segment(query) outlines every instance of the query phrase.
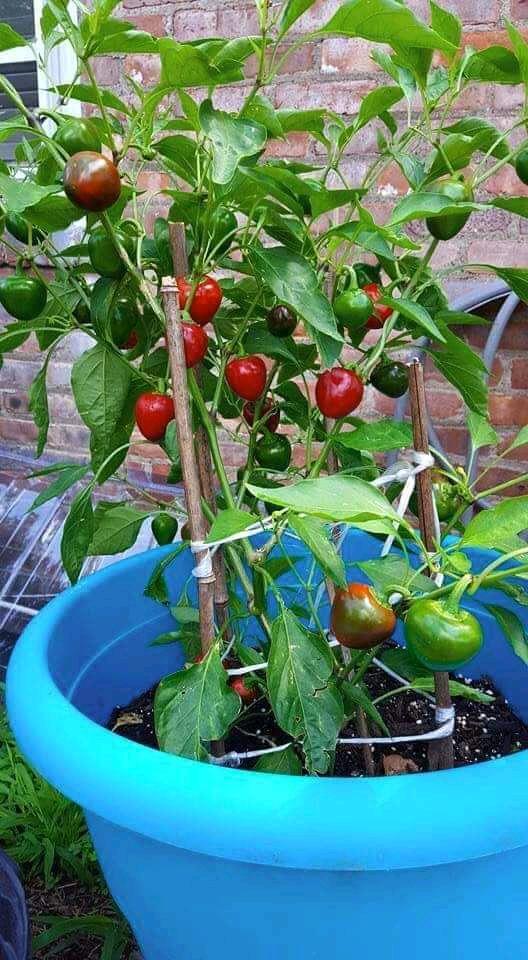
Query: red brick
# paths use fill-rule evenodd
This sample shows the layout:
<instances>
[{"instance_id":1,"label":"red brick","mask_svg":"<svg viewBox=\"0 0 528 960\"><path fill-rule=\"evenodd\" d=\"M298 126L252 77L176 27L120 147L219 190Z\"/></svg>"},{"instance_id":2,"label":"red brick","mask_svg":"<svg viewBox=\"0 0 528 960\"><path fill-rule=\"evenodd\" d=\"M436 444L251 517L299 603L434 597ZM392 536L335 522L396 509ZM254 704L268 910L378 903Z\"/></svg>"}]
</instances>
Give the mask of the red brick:
<instances>
[{"instance_id":1,"label":"red brick","mask_svg":"<svg viewBox=\"0 0 528 960\"><path fill-rule=\"evenodd\" d=\"M451 420L459 416L463 409L463 404L459 395L454 392L438 391L427 385L426 390L426 398L429 415L435 420L442 421Z\"/></svg>"},{"instance_id":2,"label":"red brick","mask_svg":"<svg viewBox=\"0 0 528 960\"><path fill-rule=\"evenodd\" d=\"M363 96L372 89L370 83L362 81L336 81L334 82L318 83L311 88L310 93L309 104L307 104L306 90L303 86L292 82L279 84L272 90L271 97L277 107L285 109L303 109L309 106L313 108L326 108L345 115L350 115L357 112Z\"/></svg>"},{"instance_id":3,"label":"red brick","mask_svg":"<svg viewBox=\"0 0 528 960\"><path fill-rule=\"evenodd\" d=\"M217 14L215 10L199 10L193 8L187 9L177 10L174 15L173 26L173 35L175 39L182 42L203 38L217 36ZM224 34L220 29L220 35Z\"/></svg>"},{"instance_id":4,"label":"red brick","mask_svg":"<svg viewBox=\"0 0 528 960\"><path fill-rule=\"evenodd\" d=\"M520 240L514 245L509 241L494 240L492 246L487 238L470 243L468 254L469 262L477 264L484 264L492 262L496 266L528 267L528 240Z\"/></svg>"},{"instance_id":5,"label":"red brick","mask_svg":"<svg viewBox=\"0 0 528 960\"><path fill-rule=\"evenodd\" d=\"M493 424L500 426L525 426L528 422L528 396L514 395L492 394L490 397L490 414Z\"/></svg>"},{"instance_id":6,"label":"red brick","mask_svg":"<svg viewBox=\"0 0 528 960\"><path fill-rule=\"evenodd\" d=\"M299 132L290 134L283 140L277 139L268 143L266 150L266 156L296 158L307 158L311 144L308 134Z\"/></svg>"},{"instance_id":7,"label":"red brick","mask_svg":"<svg viewBox=\"0 0 528 960\"><path fill-rule=\"evenodd\" d=\"M258 35L259 31L258 15L255 6L239 6L221 7L218 11L218 36L225 37L234 37L252 35Z\"/></svg>"},{"instance_id":8,"label":"red brick","mask_svg":"<svg viewBox=\"0 0 528 960\"><path fill-rule=\"evenodd\" d=\"M528 4L527 0L511 0L511 15L513 19L519 20L528 19Z\"/></svg>"},{"instance_id":9,"label":"red brick","mask_svg":"<svg viewBox=\"0 0 528 960\"><path fill-rule=\"evenodd\" d=\"M324 74L348 74L357 75L374 74L380 71L380 68L371 57L371 52L375 49L379 49L379 45L372 44L365 40L355 38L351 39L345 38L333 38L323 41L321 56L321 69Z\"/></svg>"},{"instance_id":10,"label":"red brick","mask_svg":"<svg viewBox=\"0 0 528 960\"><path fill-rule=\"evenodd\" d=\"M499 0L443 0L442 6L459 16L464 23L487 24L496 24L500 17L500 5ZM409 0L408 6L421 17L427 20L429 7L428 0Z\"/></svg>"},{"instance_id":11,"label":"red brick","mask_svg":"<svg viewBox=\"0 0 528 960\"><path fill-rule=\"evenodd\" d=\"M159 37L166 35L167 31L165 18L159 14L133 14L128 17L135 25L137 29L148 33L154 36Z\"/></svg>"},{"instance_id":12,"label":"red brick","mask_svg":"<svg viewBox=\"0 0 528 960\"><path fill-rule=\"evenodd\" d=\"M377 181L377 186L378 192L385 196L390 196L390 197L407 194L409 190L409 185L399 166L394 162L384 168Z\"/></svg>"},{"instance_id":13,"label":"red brick","mask_svg":"<svg viewBox=\"0 0 528 960\"><path fill-rule=\"evenodd\" d=\"M482 482L477 485L477 490L481 492L484 490L490 489L495 486L515 479L518 475L517 471L504 468L494 468L487 473L483 478ZM500 493L500 496L519 496L528 494L528 483L524 482L519 484L515 484Z\"/></svg>"},{"instance_id":14,"label":"red brick","mask_svg":"<svg viewBox=\"0 0 528 960\"><path fill-rule=\"evenodd\" d=\"M528 390L528 358L517 358L512 361L511 370L511 385L513 389L519 389Z\"/></svg>"},{"instance_id":15,"label":"red brick","mask_svg":"<svg viewBox=\"0 0 528 960\"><path fill-rule=\"evenodd\" d=\"M138 83L143 86L149 86L158 82L160 78L160 62L158 57L150 55L137 54L125 57L125 73L130 76Z\"/></svg>"},{"instance_id":16,"label":"red brick","mask_svg":"<svg viewBox=\"0 0 528 960\"><path fill-rule=\"evenodd\" d=\"M157 192L169 186L171 181L169 175L157 170L142 170L137 179L137 184L140 189L152 192Z\"/></svg>"},{"instance_id":17,"label":"red brick","mask_svg":"<svg viewBox=\"0 0 528 960\"><path fill-rule=\"evenodd\" d=\"M116 87L123 75L123 58L107 56L105 57L96 57L92 59L91 63L97 82L104 87Z\"/></svg>"},{"instance_id":18,"label":"red brick","mask_svg":"<svg viewBox=\"0 0 528 960\"><path fill-rule=\"evenodd\" d=\"M440 441L445 451L448 455L461 457L465 455L467 448L468 433L466 429L462 427L451 426L449 427L439 427L437 433Z\"/></svg>"}]
</instances>

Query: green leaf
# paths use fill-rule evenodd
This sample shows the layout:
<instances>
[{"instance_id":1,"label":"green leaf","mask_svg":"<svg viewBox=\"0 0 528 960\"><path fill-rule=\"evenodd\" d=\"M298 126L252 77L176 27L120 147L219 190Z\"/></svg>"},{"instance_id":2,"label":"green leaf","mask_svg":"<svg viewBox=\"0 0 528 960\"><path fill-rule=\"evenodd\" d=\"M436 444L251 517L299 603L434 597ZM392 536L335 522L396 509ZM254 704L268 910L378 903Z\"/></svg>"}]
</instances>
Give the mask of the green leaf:
<instances>
[{"instance_id":1,"label":"green leaf","mask_svg":"<svg viewBox=\"0 0 528 960\"><path fill-rule=\"evenodd\" d=\"M185 624L192 623L199 624L200 618L199 610L184 603L179 604L171 607L171 614L178 623Z\"/></svg>"},{"instance_id":2,"label":"green leaf","mask_svg":"<svg viewBox=\"0 0 528 960\"><path fill-rule=\"evenodd\" d=\"M524 302L528 302L528 269L510 267L504 268L491 265L487 268L493 271L510 286L513 292Z\"/></svg>"},{"instance_id":3,"label":"green leaf","mask_svg":"<svg viewBox=\"0 0 528 960\"><path fill-rule=\"evenodd\" d=\"M180 43L168 37L164 37L157 42L161 61L161 70L160 89L166 88L173 89L204 86L208 87L213 86L221 79L221 71L211 64L206 55L195 45L184 43Z\"/></svg>"},{"instance_id":4,"label":"green leaf","mask_svg":"<svg viewBox=\"0 0 528 960\"><path fill-rule=\"evenodd\" d=\"M345 712L345 716L350 719L356 716L358 709L362 709L367 716L373 721L385 736L391 736L390 732L377 708L363 687L348 681L343 681L340 687L343 698Z\"/></svg>"},{"instance_id":5,"label":"green leaf","mask_svg":"<svg viewBox=\"0 0 528 960\"><path fill-rule=\"evenodd\" d=\"M326 576L330 578L334 584L340 587L345 587L347 582L344 562L338 553L330 535L324 524L315 517L299 515L291 512L288 517L289 524L296 534L307 546Z\"/></svg>"},{"instance_id":6,"label":"green leaf","mask_svg":"<svg viewBox=\"0 0 528 960\"><path fill-rule=\"evenodd\" d=\"M173 550L159 561L156 565L150 577L144 592L146 596L164 605L169 605L169 597L167 585L165 578L165 571L184 550L188 549L187 542L182 542Z\"/></svg>"},{"instance_id":7,"label":"green leaf","mask_svg":"<svg viewBox=\"0 0 528 960\"><path fill-rule=\"evenodd\" d=\"M388 556L366 561L359 562L355 564L368 578L374 587L375 591L383 598L388 598L392 594L399 591L403 587L421 595L435 589L435 582L418 573L401 557L390 554Z\"/></svg>"},{"instance_id":8,"label":"green leaf","mask_svg":"<svg viewBox=\"0 0 528 960\"><path fill-rule=\"evenodd\" d=\"M134 53L157 54L159 41L147 32L137 30L134 24L124 20L110 17L99 27L92 52L98 55L124 53Z\"/></svg>"},{"instance_id":9,"label":"green leaf","mask_svg":"<svg viewBox=\"0 0 528 960\"><path fill-rule=\"evenodd\" d=\"M109 477L123 461L126 455L126 449L119 449L128 443L133 425L133 403L134 399L132 374L129 367L107 344L101 342L75 360L72 372L72 389L80 416L91 432L90 446L93 471L98 471L113 452L119 450L106 466L98 478L100 483Z\"/></svg>"},{"instance_id":10,"label":"green leaf","mask_svg":"<svg viewBox=\"0 0 528 960\"><path fill-rule=\"evenodd\" d=\"M302 776L302 763L291 744L288 748L279 752L267 754L259 757L253 769L258 772L263 773L269 773L296 776Z\"/></svg>"},{"instance_id":11,"label":"green leaf","mask_svg":"<svg viewBox=\"0 0 528 960\"><path fill-rule=\"evenodd\" d=\"M506 21L506 25L509 37L516 57L518 62L522 81L528 89L528 44L519 30L510 22Z\"/></svg>"},{"instance_id":12,"label":"green leaf","mask_svg":"<svg viewBox=\"0 0 528 960\"><path fill-rule=\"evenodd\" d=\"M468 407L482 417L486 417L488 410L488 392L487 381L488 371L480 357L463 341L459 338L446 325L440 324L445 343L428 351L436 367L446 378L459 391Z\"/></svg>"},{"instance_id":13,"label":"green leaf","mask_svg":"<svg viewBox=\"0 0 528 960\"><path fill-rule=\"evenodd\" d=\"M347 521L355 525L384 533L392 529L392 522L400 520L384 495L370 484L358 478L341 475L332 475L318 479L302 480L295 484L280 488L265 488L249 484L248 489L259 499L327 520L336 522Z\"/></svg>"},{"instance_id":14,"label":"green leaf","mask_svg":"<svg viewBox=\"0 0 528 960\"><path fill-rule=\"evenodd\" d=\"M188 137L177 135L173 135L164 138L154 143L154 147L158 153L169 161L168 166L183 179L190 184L194 184L196 173L196 147L193 141Z\"/></svg>"},{"instance_id":15,"label":"green leaf","mask_svg":"<svg viewBox=\"0 0 528 960\"><path fill-rule=\"evenodd\" d=\"M433 679L432 671L430 671L417 661L407 649L403 648L393 648L381 652L380 658L387 667L403 678L411 682L426 677Z\"/></svg>"},{"instance_id":16,"label":"green leaf","mask_svg":"<svg viewBox=\"0 0 528 960\"><path fill-rule=\"evenodd\" d=\"M69 99L77 100L81 102L90 103L96 105L99 103L98 97L100 97L104 106L126 115L131 115L131 110L129 106L111 91L104 89L97 90L92 85L76 84L73 87L69 84L61 84L56 87L58 93L65 95Z\"/></svg>"},{"instance_id":17,"label":"green leaf","mask_svg":"<svg viewBox=\"0 0 528 960\"><path fill-rule=\"evenodd\" d=\"M427 174L427 181L434 181L445 174L462 169L467 166L478 146L478 142L472 138L461 134L449 134L442 142L442 149L435 152Z\"/></svg>"},{"instance_id":18,"label":"green leaf","mask_svg":"<svg viewBox=\"0 0 528 960\"><path fill-rule=\"evenodd\" d=\"M42 198L39 202L25 209L24 217L34 225L46 230L50 233L67 229L73 223L83 218L86 214L78 207L74 206L66 196L54 194Z\"/></svg>"},{"instance_id":19,"label":"green leaf","mask_svg":"<svg viewBox=\"0 0 528 960\"><path fill-rule=\"evenodd\" d=\"M486 608L495 619L511 646L515 654L526 664L528 664L528 640L525 628L518 616L508 609L496 604L485 604Z\"/></svg>"},{"instance_id":20,"label":"green leaf","mask_svg":"<svg viewBox=\"0 0 528 960\"><path fill-rule=\"evenodd\" d=\"M473 448L475 451L487 446L495 445L498 441L498 435L492 426L487 417L479 415L474 410L469 410L467 416L467 424L470 435Z\"/></svg>"},{"instance_id":21,"label":"green leaf","mask_svg":"<svg viewBox=\"0 0 528 960\"><path fill-rule=\"evenodd\" d=\"M431 24L433 30L456 48L460 46L462 34L462 24L459 17L430 0Z\"/></svg>"},{"instance_id":22,"label":"green leaf","mask_svg":"<svg viewBox=\"0 0 528 960\"><path fill-rule=\"evenodd\" d=\"M199 114L201 126L204 132L213 145L213 162L212 173L213 181L218 184L226 184L231 181L242 159L254 155L264 148L267 138L266 128L260 124L251 120L236 118L223 111L215 110L210 100L206 100L201 104Z\"/></svg>"},{"instance_id":23,"label":"green leaf","mask_svg":"<svg viewBox=\"0 0 528 960\"><path fill-rule=\"evenodd\" d=\"M289 306L301 317L308 331L317 345L324 363L330 365L339 357L344 342L338 331L332 307L320 288L318 278L311 264L301 257L284 247L264 248L256 245L249 253L249 258L255 272L272 291L280 302Z\"/></svg>"},{"instance_id":24,"label":"green leaf","mask_svg":"<svg viewBox=\"0 0 528 960\"><path fill-rule=\"evenodd\" d=\"M485 206L470 202L455 202L444 196L433 192L418 192L405 197L396 204L393 210L390 225L396 225L418 219L456 214L470 213L476 210L485 209Z\"/></svg>"},{"instance_id":25,"label":"green leaf","mask_svg":"<svg viewBox=\"0 0 528 960\"><path fill-rule=\"evenodd\" d=\"M528 546L518 534L528 529L528 496L507 498L495 506L487 509L476 515L470 520L460 541L460 547L476 546L492 549L507 553Z\"/></svg>"},{"instance_id":26,"label":"green leaf","mask_svg":"<svg viewBox=\"0 0 528 960\"><path fill-rule=\"evenodd\" d=\"M46 445L49 426L49 415L46 380L49 358L49 354L42 368L36 376L29 389L28 402L29 409L32 414L35 424L38 429L38 435L36 453L37 459L41 456Z\"/></svg>"},{"instance_id":27,"label":"green leaf","mask_svg":"<svg viewBox=\"0 0 528 960\"><path fill-rule=\"evenodd\" d=\"M412 446L412 430L409 424L393 420L389 418L383 418L376 422L363 423L354 430L340 433L336 439L339 445L345 446L349 449L362 450L373 452L383 452Z\"/></svg>"},{"instance_id":28,"label":"green leaf","mask_svg":"<svg viewBox=\"0 0 528 960\"><path fill-rule=\"evenodd\" d=\"M475 145L475 150L485 153L489 153L498 159L503 159L509 155L508 139L501 139L503 135L499 131L495 126L488 121L478 117L464 117L448 127L445 128L448 133L461 134L472 139Z\"/></svg>"},{"instance_id":29,"label":"green leaf","mask_svg":"<svg viewBox=\"0 0 528 960\"><path fill-rule=\"evenodd\" d=\"M154 702L154 718L156 734L161 749L167 752L194 759L206 759L207 753L204 744L221 738L226 734L240 712L241 704L240 698L230 688L226 671L223 667L217 647L214 647L203 661L177 673L165 677L158 686Z\"/></svg>"},{"instance_id":30,"label":"green leaf","mask_svg":"<svg viewBox=\"0 0 528 960\"><path fill-rule=\"evenodd\" d=\"M61 557L64 568L71 582L75 583L79 578L83 565L88 553L93 531L93 512L91 500L92 487L90 486L78 493L72 502L64 524L61 543Z\"/></svg>"},{"instance_id":31,"label":"green leaf","mask_svg":"<svg viewBox=\"0 0 528 960\"><path fill-rule=\"evenodd\" d=\"M128 504L117 504L99 503L96 507L94 517L94 530L89 549L90 555L111 555L123 552L131 548L136 540L144 520L149 516L149 512L139 510Z\"/></svg>"},{"instance_id":32,"label":"green leaf","mask_svg":"<svg viewBox=\"0 0 528 960\"><path fill-rule=\"evenodd\" d=\"M16 179L0 172L0 196L4 197L10 212L15 213L19 213L36 204L44 198L56 193L62 189L59 185L51 185L42 186L29 181Z\"/></svg>"},{"instance_id":33,"label":"green leaf","mask_svg":"<svg viewBox=\"0 0 528 960\"><path fill-rule=\"evenodd\" d=\"M490 201L490 206L505 210L524 218L528 218L528 197L497 197Z\"/></svg>"},{"instance_id":34,"label":"green leaf","mask_svg":"<svg viewBox=\"0 0 528 960\"><path fill-rule=\"evenodd\" d=\"M327 110L320 108L315 109L296 111L282 110L278 111L278 117L284 133L299 132L307 132L311 133L318 138L325 139L323 136Z\"/></svg>"},{"instance_id":35,"label":"green leaf","mask_svg":"<svg viewBox=\"0 0 528 960\"><path fill-rule=\"evenodd\" d=\"M528 425L521 428L514 440L512 441L508 447L508 453L516 449L521 446L528 444Z\"/></svg>"},{"instance_id":36,"label":"green leaf","mask_svg":"<svg viewBox=\"0 0 528 960\"><path fill-rule=\"evenodd\" d=\"M289 339L282 339L275 336L268 331L267 326L265 322L253 322L250 326L246 334L243 339L244 348L247 354L261 354L296 364L296 356L294 350L294 343ZM289 343L293 349L290 349Z\"/></svg>"},{"instance_id":37,"label":"green leaf","mask_svg":"<svg viewBox=\"0 0 528 960\"><path fill-rule=\"evenodd\" d=\"M221 540L234 534L241 532L259 521L259 517L248 512L232 508L219 511L212 524L208 535L206 541L211 543L217 540Z\"/></svg>"},{"instance_id":38,"label":"green leaf","mask_svg":"<svg viewBox=\"0 0 528 960\"><path fill-rule=\"evenodd\" d=\"M350 0L341 5L333 17L318 33L324 34L359 37L379 43L387 43L395 49L404 48L423 48L433 50L442 50L450 54L456 52L453 44L418 20L408 7L395 0Z\"/></svg>"},{"instance_id":39,"label":"green leaf","mask_svg":"<svg viewBox=\"0 0 528 960\"><path fill-rule=\"evenodd\" d=\"M494 702L495 698L491 695L457 681L449 680L449 691L452 697L458 697L472 701L487 704ZM422 677L415 679L412 683L412 689L427 692L433 693L435 689L435 684L434 677Z\"/></svg>"},{"instance_id":40,"label":"green leaf","mask_svg":"<svg viewBox=\"0 0 528 960\"><path fill-rule=\"evenodd\" d=\"M446 336L442 329L432 318L424 306L413 301L402 298L397 299L384 295L383 302L391 306L412 323L418 326L432 339L441 343L446 343Z\"/></svg>"},{"instance_id":41,"label":"green leaf","mask_svg":"<svg viewBox=\"0 0 528 960\"><path fill-rule=\"evenodd\" d=\"M2 52L24 46L28 46L28 41L11 27L8 23L4 22L0 24L0 52Z\"/></svg>"},{"instance_id":42,"label":"green leaf","mask_svg":"<svg viewBox=\"0 0 528 960\"><path fill-rule=\"evenodd\" d=\"M514 53L503 46L495 45L476 52L467 60L463 70L464 76L471 80L483 82L510 84L517 84L521 82L521 73L518 61Z\"/></svg>"},{"instance_id":43,"label":"green leaf","mask_svg":"<svg viewBox=\"0 0 528 960\"><path fill-rule=\"evenodd\" d=\"M319 217L325 213L335 209L349 204L363 194L362 190L334 189L322 189L313 192L309 198L311 210L314 217Z\"/></svg>"},{"instance_id":44,"label":"green leaf","mask_svg":"<svg viewBox=\"0 0 528 960\"><path fill-rule=\"evenodd\" d=\"M362 100L358 115L355 121L354 127L356 133L371 120L381 115L402 99L404 95L403 90L398 86L380 86L366 94Z\"/></svg>"},{"instance_id":45,"label":"green leaf","mask_svg":"<svg viewBox=\"0 0 528 960\"><path fill-rule=\"evenodd\" d=\"M241 112L241 116L251 120L264 127L271 138L283 138L284 132L279 117L272 103L267 97L262 94L256 94L250 102L246 104Z\"/></svg>"},{"instance_id":46,"label":"green leaf","mask_svg":"<svg viewBox=\"0 0 528 960\"><path fill-rule=\"evenodd\" d=\"M32 511L37 509L43 504L56 497L60 496L85 476L88 471L88 467L81 465L63 465L59 471L58 477L44 490L39 493L31 505L30 510ZM38 472L32 475L38 475Z\"/></svg>"},{"instance_id":47,"label":"green leaf","mask_svg":"<svg viewBox=\"0 0 528 960\"><path fill-rule=\"evenodd\" d=\"M282 11L279 23L279 35L283 36L291 27L315 2L315 0L287 0Z\"/></svg>"},{"instance_id":48,"label":"green leaf","mask_svg":"<svg viewBox=\"0 0 528 960\"><path fill-rule=\"evenodd\" d=\"M297 740L302 742L308 770L312 773L324 774L329 770L338 737L344 718L344 711L342 698L333 678L334 660L326 639L319 634L310 632L300 624L296 616L290 610L282 609L281 613L271 624L271 645L268 663L267 678L268 692L273 711L279 726Z\"/></svg>"}]
</instances>

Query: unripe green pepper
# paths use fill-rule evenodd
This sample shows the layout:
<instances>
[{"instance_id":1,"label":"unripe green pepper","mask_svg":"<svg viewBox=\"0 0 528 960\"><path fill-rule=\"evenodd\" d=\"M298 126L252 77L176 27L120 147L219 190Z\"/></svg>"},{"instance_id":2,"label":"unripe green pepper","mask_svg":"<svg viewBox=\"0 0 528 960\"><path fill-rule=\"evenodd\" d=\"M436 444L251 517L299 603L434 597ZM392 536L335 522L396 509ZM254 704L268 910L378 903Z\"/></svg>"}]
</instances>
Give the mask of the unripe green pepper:
<instances>
[{"instance_id":1,"label":"unripe green pepper","mask_svg":"<svg viewBox=\"0 0 528 960\"><path fill-rule=\"evenodd\" d=\"M460 595L467 584L467 578L462 578L447 599L423 597L412 604L406 616L404 631L407 646L416 659L431 671L452 671L457 670L470 661L480 651L483 641L483 633L479 622L474 615L459 606Z\"/></svg>"},{"instance_id":2,"label":"unripe green pepper","mask_svg":"<svg viewBox=\"0 0 528 960\"><path fill-rule=\"evenodd\" d=\"M470 217L470 213L455 213L443 216L430 217L426 219L427 230L435 239L446 241L457 235L462 229ZM469 185L462 179L449 177L432 185L429 190L455 202L467 202L473 200L473 193Z\"/></svg>"}]
</instances>

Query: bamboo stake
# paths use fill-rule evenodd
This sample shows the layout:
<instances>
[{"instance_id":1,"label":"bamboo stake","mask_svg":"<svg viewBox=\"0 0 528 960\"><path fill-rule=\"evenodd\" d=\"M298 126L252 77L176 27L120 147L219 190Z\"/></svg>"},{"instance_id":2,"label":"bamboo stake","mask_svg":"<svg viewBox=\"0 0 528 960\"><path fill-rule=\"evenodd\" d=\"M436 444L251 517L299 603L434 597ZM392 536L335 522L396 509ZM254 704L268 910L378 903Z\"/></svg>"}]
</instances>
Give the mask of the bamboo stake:
<instances>
[{"instance_id":1,"label":"bamboo stake","mask_svg":"<svg viewBox=\"0 0 528 960\"><path fill-rule=\"evenodd\" d=\"M332 448L329 453L327 459L327 472L329 475L338 472L339 466L337 456L334 449ZM329 270L327 274L325 283L326 293L329 300L332 301L335 281L335 275L333 270ZM336 422L328 418L324 418L324 426L329 436Z\"/></svg>"},{"instance_id":2,"label":"bamboo stake","mask_svg":"<svg viewBox=\"0 0 528 960\"><path fill-rule=\"evenodd\" d=\"M214 489L212 461L206 431L201 423L196 431L195 440L197 463L202 495L213 513L217 512L216 499ZM228 618L228 594L224 560L221 548L215 554L213 560L213 568L215 576L214 595L215 610L218 629L224 630L224 637L229 643L229 637L226 630L226 625ZM170 223L169 228L169 235L175 276L187 276L189 271L186 243L185 228L183 223ZM200 383L200 370L198 367L195 371L197 382Z\"/></svg>"},{"instance_id":3,"label":"bamboo stake","mask_svg":"<svg viewBox=\"0 0 528 960\"><path fill-rule=\"evenodd\" d=\"M422 364L416 359L409 365L409 393L415 451L429 453L426 398ZM418 473L416 487L418 506L418 513L421 536L427 551L432 552L435 548L434 532L435 526L431 477L431 469ZM429 767L431 771L452 768L454 764L453 740L451 736L441 740L430 741L428 749ZM449 688L449 677L447 672L436 672L434 676L435 688L435 699L437 708L450 708L452 704Z\"/></svg>"},{"instance_id":4,"label":"bamboo stake","mask_svg":"<svg viewBox=\"0 0 528 960\"><path fill-rule=\"evenodd\" d=\"M200 480L194 452L192 427L182 329L177 286L173 278L164 278L162 282L162 295L167 322L166 331L171 371L176 426L179 446L186 503L192 541L203 541L207 534L206 522L202 512ZM214 642L215 631L214 612L214 574L198 577L201 650L206 654ZM209 553L202 552L195 555L199 564Z\"/></svg>"}]
</instances>

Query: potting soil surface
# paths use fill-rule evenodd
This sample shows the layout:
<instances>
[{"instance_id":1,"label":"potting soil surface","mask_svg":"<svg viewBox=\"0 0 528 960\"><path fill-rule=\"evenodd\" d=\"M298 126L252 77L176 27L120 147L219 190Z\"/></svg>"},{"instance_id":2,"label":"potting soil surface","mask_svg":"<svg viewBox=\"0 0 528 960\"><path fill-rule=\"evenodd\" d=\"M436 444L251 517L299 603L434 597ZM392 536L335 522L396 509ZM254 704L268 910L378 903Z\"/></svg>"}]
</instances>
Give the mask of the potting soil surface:
<instances>
[{"instance_id":1,"label":"potting soil surface","mask_svg":"<svg viewBox=\"0 0 528 960\"><path fill-rule=\"evenodd\" d=\"M465 686L494 697L491 704L455 697L456 720L454 738L455 767L497 759L528 748L528 726L515 715L508 703L487 677L473 682L457 677ZM275 722L265 698L260 698L243 711L225 742L226 751L242 752L263 749L286 742L288 738ZM392 736L420 735L434 728L434 714L429 701L413 689L386 699L379 706L379 710ZM154 727L153 703L156 686L124 705L115 707L107 726L119 735L144 745L158 748ZM418 742L370 747L375 774L424 772L428 771L427 742ZM365 750L360 746L338 745L333 776L356 777L365 775ZM368 672L367 684L372 700L400 685L379 668L375 667ZM341 733L343 737L359 736L356 726L352 723ZM242 768L251 770L256 760L248 760L241 763ZM370 724L371 735L380 735Z\"/></svg>"}]
</instances>

